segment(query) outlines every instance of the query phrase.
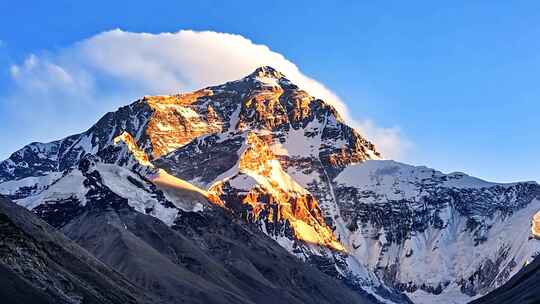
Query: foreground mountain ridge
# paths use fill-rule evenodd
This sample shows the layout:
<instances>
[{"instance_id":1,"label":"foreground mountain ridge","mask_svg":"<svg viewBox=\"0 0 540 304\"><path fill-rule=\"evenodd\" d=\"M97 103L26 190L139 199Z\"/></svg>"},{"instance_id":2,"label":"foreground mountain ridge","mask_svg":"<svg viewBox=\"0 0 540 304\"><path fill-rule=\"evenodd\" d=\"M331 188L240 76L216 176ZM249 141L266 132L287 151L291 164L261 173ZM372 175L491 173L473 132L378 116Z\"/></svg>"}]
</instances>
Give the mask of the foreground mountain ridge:
<instances>
[{"instance_id":1,"label":"foreground mountain ridge","mask_svg":"<svg viewBox=\"0 0 540 304\"><path fill-rule=\"evenodd\" d=\"M108 267L70 240L39 219L32 213L0 196L0 232L2 247L0 258L0 267L2 271L0 293L3 303L75 303L84 299L85 303L158 303L140 293L136 287L118 273Z\"/></svg>"},{"instance_id":2,"label":"foreground mountain ridge","mask_svg":"<svg viewBox=\"0 0 540 304\"><path fill-rule=\"evenodd\" d=\"M497 303L504 304L518 303L529 304L539 303L540 299L540 292L537 287L540 280L540 259L535 259L533 262L527 265L522 269L506 283L483 297L472 302L471 304Z\"/></svg>"},{"instance_id":3,"label":"foreground mountain ridge","mask_svg":"<svg viewBox=\"0 0 540 304\"><path fill-rule=\"evenodd\" d=\"M277 300L284 303L333 303L337 302L358 303L372 303L369 299L354 292L313 268L297 260L268 238L240 224L232 222L219 210L208 212L203 216L197 213L186 214L171 227L153 217L135 211L122 199L106 188L96 185L94 196L101 198L89 202L83 213L62 227L62 231L70 240L26 210L0 197L0 234L4 248L1 253L0 267L8 269L1 278L7 280L7 274L13 277L11 283L0 286L5 303L202 303L273 303ZM242 234L242 243L235 238Z\"/></svg>"},{"instance_id":4,"label":"foreground mountain ridge","mask_svg":"<svg viewBox=\"0 0 540 304\"><path fill-rule=\"evenodd\" d=\"M204 214L217 206L268 235L288 251L331 276L340 279L352 289L366 291L379 301L408 302L398 291L406 292L417 303L438 301L463 303L503 284L540 250L537 241L531 238L530 221L539 208L539 186L535 183L498 184L485 182L459 173L446 175L431 169L382 160L374 145L345 123L333 107L303 91L271 67L262 67L243 79L189 93L167 96L148 96L106 115L87 131L49 144L33 143L16 152L0 165L0 191L59 228L67 227L82 214L85 204L94 200L88 176L100 175L96 182L128 201L128 205L140 213L153 216L172 228L182 216L191 212ZM460 252L472 253L473 259L458 256ZM512 233L503 233L510 224Z\"/></svg>"}]
</instances>

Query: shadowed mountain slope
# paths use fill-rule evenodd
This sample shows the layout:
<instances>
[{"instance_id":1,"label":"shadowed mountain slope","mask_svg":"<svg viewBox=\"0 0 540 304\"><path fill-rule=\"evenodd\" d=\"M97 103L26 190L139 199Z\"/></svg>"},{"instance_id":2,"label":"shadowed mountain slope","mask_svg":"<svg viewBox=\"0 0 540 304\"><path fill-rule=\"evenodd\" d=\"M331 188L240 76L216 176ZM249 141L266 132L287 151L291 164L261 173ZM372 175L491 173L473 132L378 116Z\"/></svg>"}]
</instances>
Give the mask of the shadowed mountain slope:
<instances>
[{"instance_id":1,"label":"shadowed mountain slope","mask_svg":"<svg viewBox=\"0 0 540 304\"><path fill-rule=\"evenodd\" d=\"M94 303L98 304L129 303L156 303L139 292L137 288L118 273L99 261L83 249L27 210L18 206L4 198L0 196L0 265L1 275L0 294L2 303Z\"/></svg>"},{"instance_id":2,"label":"shadowed mountain slope","mask_svg":"<svg viewBox=\"0 0 540 304\"><path fill-rule=\"evenodd\" d=\"M104 210L89 210L62 228L65 233L110 266L122 273L150 293L173 302L182 300L188 303L355 303L372 303L368 299L348 289L340 282L301 262L265 235L236 221L219 208L202 214L190 212L180 214L173 226L169 227L156 218L142 214L126 206L118 208L108 208Z\"/></svg>"},{"instance_id":3,"label":"shadowed mountain slope","mask_svg":"<svg viewBox=\"0 0 540 304\"><path fill-rule=\"evenodd\" d=\"M471 304L485 304L489 303L506 304L518 303L523 304L529 304L540 303L540 289L538 288L540 285L540 259L536 258L532 263L523 268L520 272L510 279L507 283L481 298L471 302Z\"/></svg>"}]
</instances>

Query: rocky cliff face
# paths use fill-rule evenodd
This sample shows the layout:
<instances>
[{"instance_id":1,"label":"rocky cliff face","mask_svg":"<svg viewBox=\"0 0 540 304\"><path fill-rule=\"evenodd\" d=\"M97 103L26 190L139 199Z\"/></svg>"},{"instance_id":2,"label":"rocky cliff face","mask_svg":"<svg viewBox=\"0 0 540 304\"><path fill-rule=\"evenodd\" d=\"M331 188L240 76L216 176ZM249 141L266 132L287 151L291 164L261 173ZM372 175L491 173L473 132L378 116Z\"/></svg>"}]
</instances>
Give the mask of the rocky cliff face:
<instances>
[{"instance_id":1,"label":"rocky cliff face","mask_svg":"<svg viewBox=\"0 0 540 304\"><path fill-rule=\"evenodd\" d=\"M504 283L526 263L533 259L540 250L540 244L531 235L531 222L540 205L540 186L535 183L496 184L473 178L461 173L446 174L424 167L414 167L390 161L369 161L363 164L348 167L334 179L337 202L350 232L348 237L352 254L364 261L387 283L409 293L416 302L429 302L438 300L466 302L468 297L475 297L491 290Z\"/></svg>"},{"instance_id":2,"label":"rocky cliff face","mask_svg":"<svg viewBox=\"0 0 540 304\"><path fill-rule=\"evenodd\" d=\"M417 302L466 300L489 291L508 280L538 250L537 240L529 239L531 218L538 209L539 186L534 183L492 184L460 174L445 174L429 169L380 160L380 155L372 144L344 122L333 107L302 90L277 71L263 66L243 79L189 93L167 96L146 97L107 115L86 132L47 144L33 143L16 152L7 160L0 163L0 191L60 228L80 216L88 202L96 200L96 189L105 187L112 192L100 204L110 204L120 200L141 214L150 215L172 227L187 213L204 213L218 207L262 232L293 254L362 293L367 292L379 301L408 302L397 290L406 292Z\"/></svg>"},{"instance_id":3,"label":"rocky cliff face","mask_svg":"<svg viewBox=\"0 0 540 304\"><path fill-rule=\"evenodd\" d=\"M223 179L215 183L209 188L209 192L221 202L221 204L237 213L243 218L250 222L260 223L262 230L276 237L284 237L290 239L318 245L341 251L345 249L335 238L331 229L325 222L321 211L315 198L284 172L280 164L266 143L254 133L248 133L246 137L246 146L241 153L238 163L238 167L230 171L231 176L222 176Z\"/></svg>"}]
</instances>

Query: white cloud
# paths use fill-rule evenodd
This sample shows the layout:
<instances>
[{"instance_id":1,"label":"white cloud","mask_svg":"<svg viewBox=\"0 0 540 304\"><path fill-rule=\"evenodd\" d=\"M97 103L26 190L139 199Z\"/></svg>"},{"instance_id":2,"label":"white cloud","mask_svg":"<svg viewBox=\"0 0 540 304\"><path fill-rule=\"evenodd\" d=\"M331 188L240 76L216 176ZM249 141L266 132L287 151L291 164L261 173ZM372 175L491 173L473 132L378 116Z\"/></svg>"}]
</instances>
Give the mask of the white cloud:
<instances>
[{"instance_id":1,"label":"white cloud","mask_svg":"<svg viewBox=\"0 0 540 304\"><path fill-rule=\"evenodd\" d=\"M42 59L31 53L21 65L11 65L10 72L12 78L19 87L21 91L28 93L38 93L47 94L51 92L56 92L71 93L75 95L88 94L93 87L88 77L84 77L81 73L75 75L60 64L44 59Z\"/></svg>"},{"instance_id":2,"label":"white cloud","mask_svg":"<svg viewBox=\"0 0 540 304\"><path fill-rule=\"evenodd\" d=\"M408 152L414 148L413 143L403 135L399 127L396 126L388 128L382 128L375 125L373 121L369 120L360 121L356 120L352 122L352 126L358 130L369 139L375 143L377 148L382 154L385 159L394 159L400 160L404 158Z\"/></svg>"},{"instance_id":3,"label":"white cloud","mask_svg":"<svg viewBox=\"0 0 540 304\"><path fill-rule=\"evenodd\" d=\"M170 94L199 88L241 78L262 65L270 65L284 74L292 81L313 95L333 104L345 119L361 129L367 137L373 140L385 157L399 155L408 145L397 128L379 128L370 121L353 122L345 103L335 94L319 82L303 74L296 65L282 55L271 50L265 45L256 44L242 36L208 31L200 32L186 30L175 33L150 34L126 32L118 29L101 33L56 52L40 55L29 55L23 63L10 67L10 73L18 88L9 99L11 105L35 108L36 104L53 116L44 122L51 126L51 130L62 130L65 136L66 126L82 126L97 118L101 111L125 104L137 96L157 94ZM45 115L41 115L41 122L47 119ZM29 128L34 127L28 118ZM55 113L64 109L65 114ZM58 135L50 130L47 134Z\"/></svg>"}]
</instances>

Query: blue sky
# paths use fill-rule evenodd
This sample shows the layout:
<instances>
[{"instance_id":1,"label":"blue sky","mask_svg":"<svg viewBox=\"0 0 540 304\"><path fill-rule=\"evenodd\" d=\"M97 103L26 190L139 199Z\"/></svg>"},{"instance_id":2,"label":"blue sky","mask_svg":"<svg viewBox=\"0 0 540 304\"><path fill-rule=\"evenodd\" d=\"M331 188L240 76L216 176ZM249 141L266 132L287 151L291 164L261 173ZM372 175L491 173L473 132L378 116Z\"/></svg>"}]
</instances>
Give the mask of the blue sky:
<instances>
[{"instance_id":1,"label":"blue sky","mask_svg":"<svg viewBox=\"0 0 540 304\"><path fill-rule=\"evenodd\" d=\"M373 1L293 1L229 1L225 4L214 1L191 1L196 3L173 1L130 2L110 1L77 2L73 1L21 1L13 2L3 1L0 5L0 42L0 123L0 158L4 158L27 142L48 140L82 130L108 110L130 101L120 99L132 95L117 93L122 90L140 94L130 85L116 85L115 79L99 78L101 93L95 97L97 107L90 98L83 103L69 102L76 96L62 92L40 100L41 95L26 92L27 84L14 79L12 66L23 67L30 54L59 62L72 55L74 51L64 52L83 40L103 32L119 28L127 32L176 32L183 29L215 31L240 35L281 54L298 66L302 73L318 81L337 94L348 107L350 117L360 121L371 120L380 128L399 129L402 140L411 143L397 159L413 164L426 165L446 172L461 171L494 181L540 180L540 123L538 117L540 112L538 76L540 71L540 3L533 1L452 1L442 5L429 1L387 1L377 4ZM63 130L48 121L70 116ZM14 111L32 111L33 115L24 117ZM55 103L51 109L46 104Z\"/></svg>"}]
</instances>

